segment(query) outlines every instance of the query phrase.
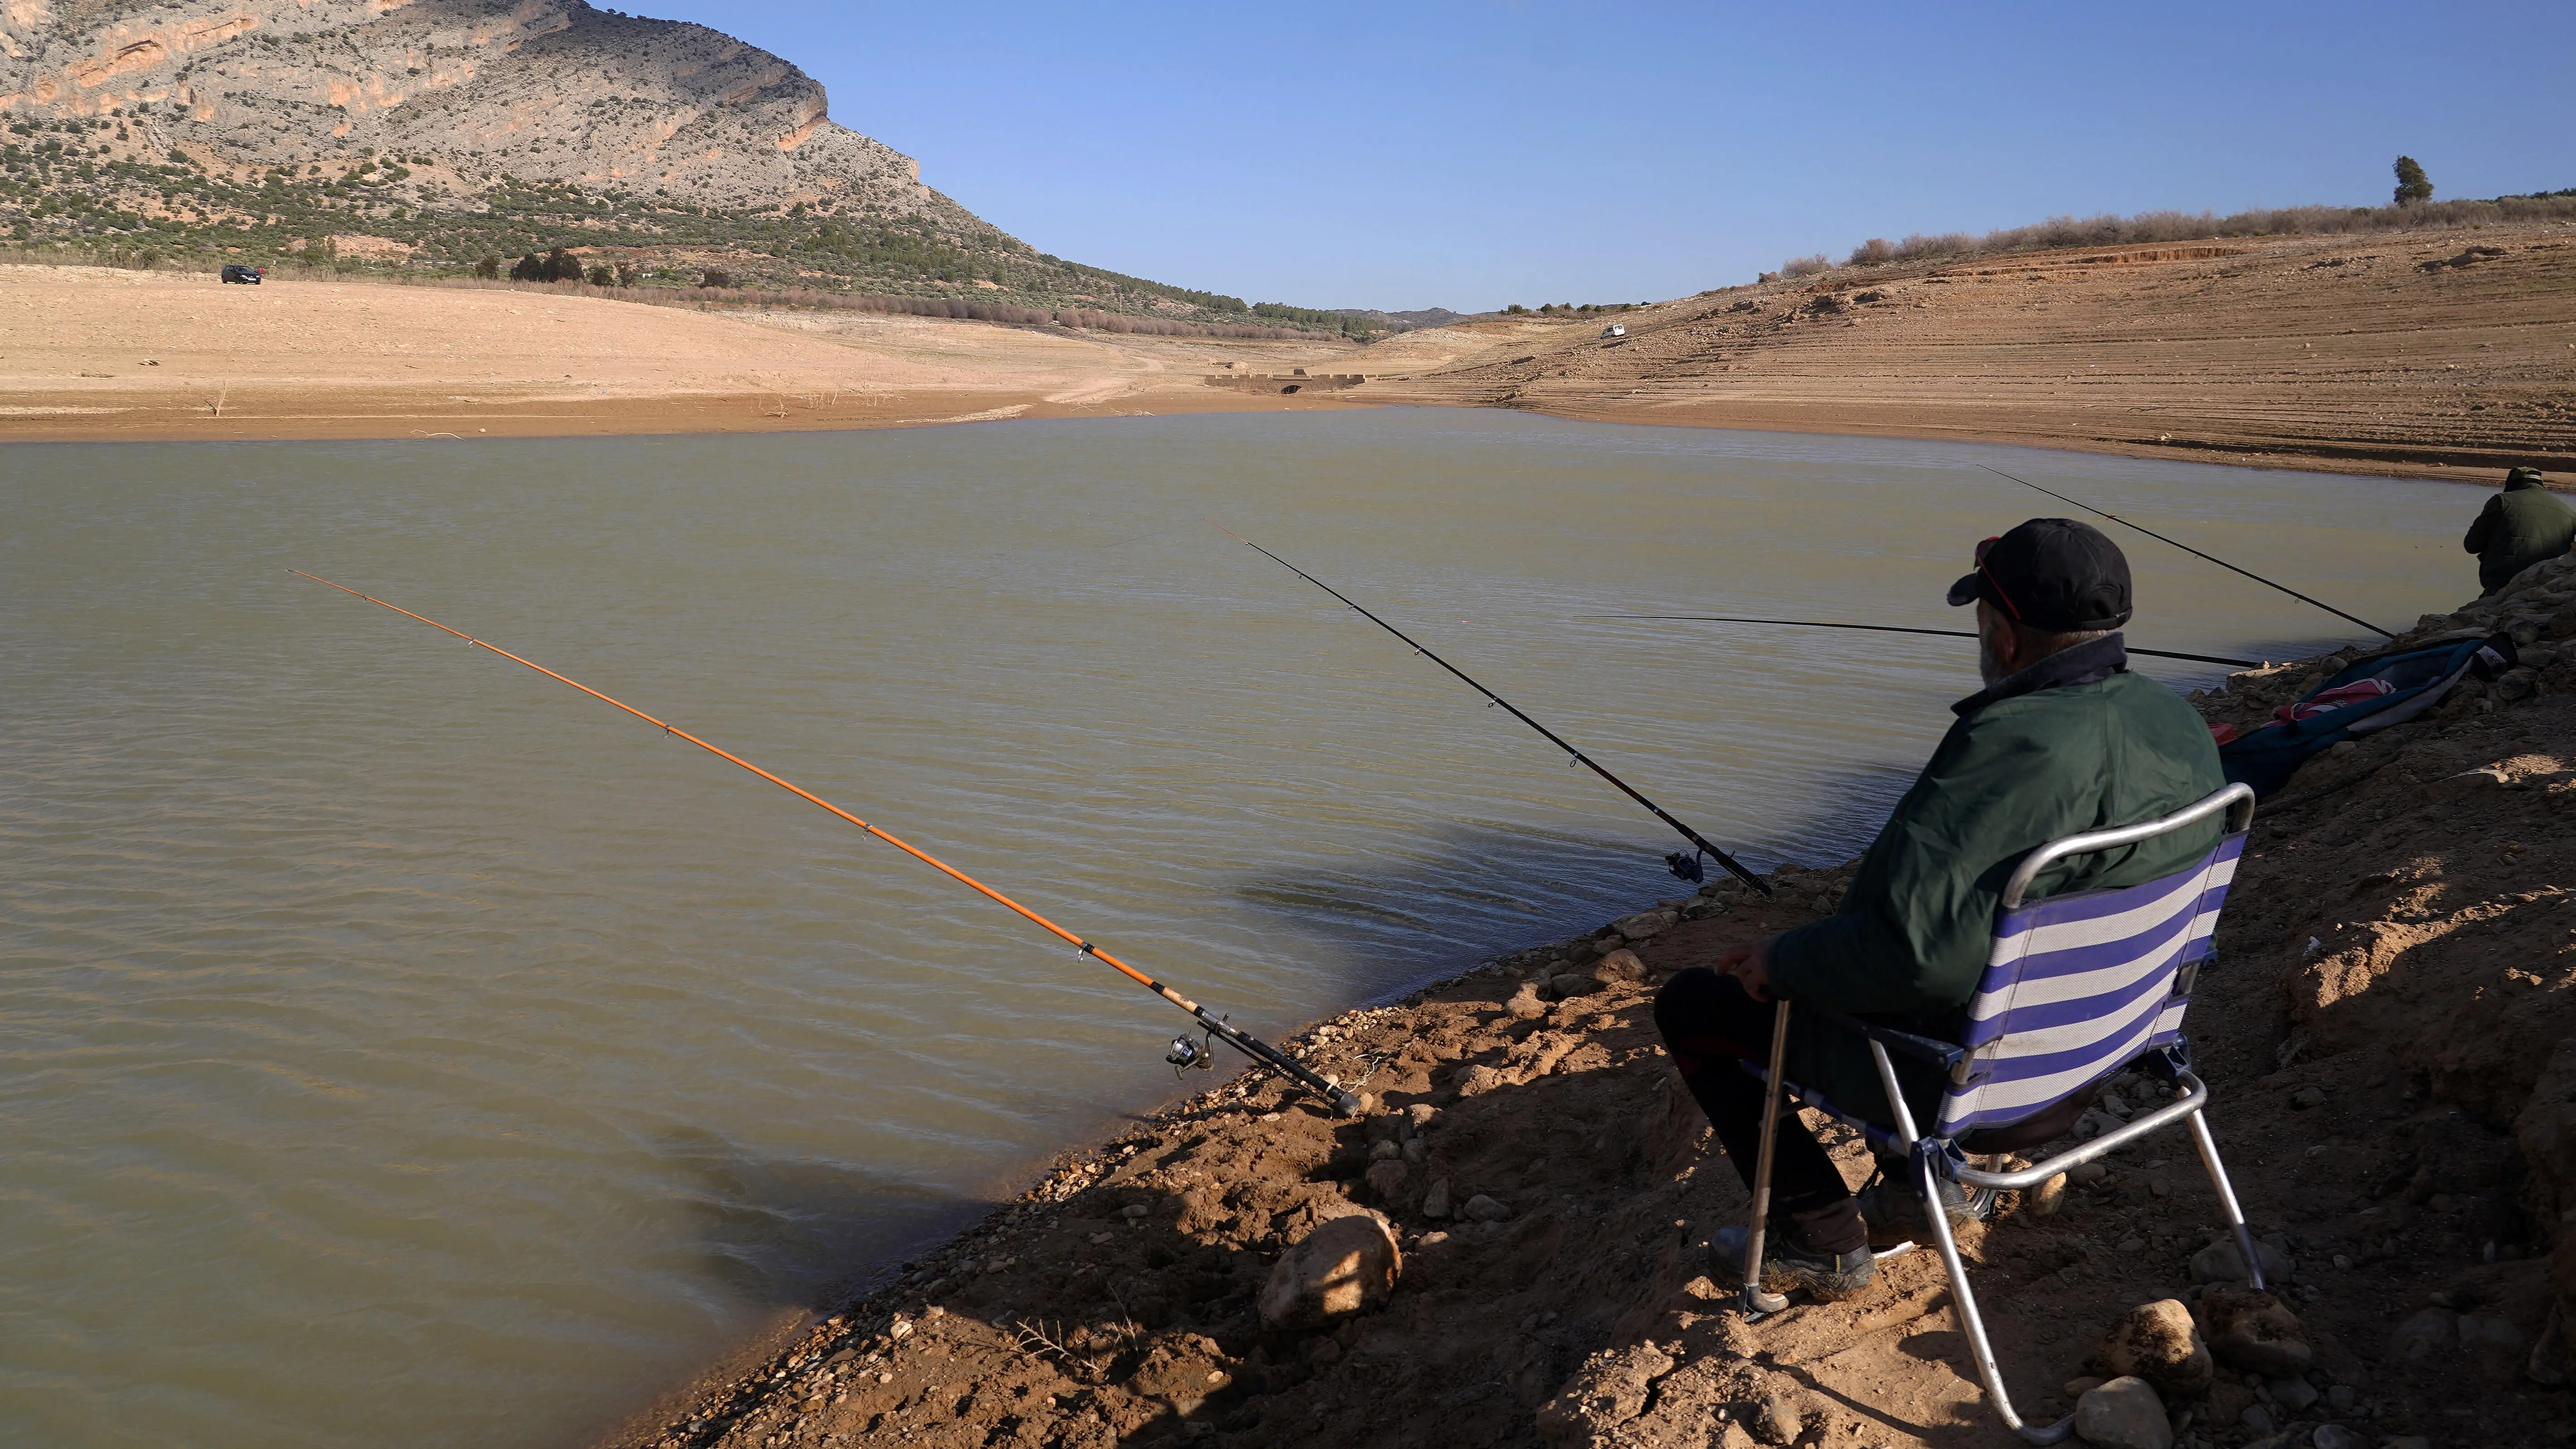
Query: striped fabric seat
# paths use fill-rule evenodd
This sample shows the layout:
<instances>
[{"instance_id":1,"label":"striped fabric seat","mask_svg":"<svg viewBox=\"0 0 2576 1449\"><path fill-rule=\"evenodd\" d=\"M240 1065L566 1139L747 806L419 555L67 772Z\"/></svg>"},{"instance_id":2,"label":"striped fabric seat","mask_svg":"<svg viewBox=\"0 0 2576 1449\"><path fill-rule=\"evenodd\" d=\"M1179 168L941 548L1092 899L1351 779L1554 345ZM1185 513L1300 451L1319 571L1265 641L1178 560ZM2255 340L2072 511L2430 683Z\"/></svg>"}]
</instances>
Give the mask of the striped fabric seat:
<instances>
[{"instance_id":1,"label":"striped fabric seat","mask_svg":"<svg viewBox=\"0 0 2576 1449\"><path fill-rule=\"evenodd\" d=\"M2002 913L1961 1042L1972 1054L1963 1081L1950 1088L1938 1112L1934 1134L1944 1138L2018 1122L2119 1071L2142 1054L2178 1042L2191 979L2183 972L2209 956L2212 935L2244 842L2242 832L2231 834L2191 868L2135 887L2074 893L2032 901Z\"/></svg>"}]
</instances>

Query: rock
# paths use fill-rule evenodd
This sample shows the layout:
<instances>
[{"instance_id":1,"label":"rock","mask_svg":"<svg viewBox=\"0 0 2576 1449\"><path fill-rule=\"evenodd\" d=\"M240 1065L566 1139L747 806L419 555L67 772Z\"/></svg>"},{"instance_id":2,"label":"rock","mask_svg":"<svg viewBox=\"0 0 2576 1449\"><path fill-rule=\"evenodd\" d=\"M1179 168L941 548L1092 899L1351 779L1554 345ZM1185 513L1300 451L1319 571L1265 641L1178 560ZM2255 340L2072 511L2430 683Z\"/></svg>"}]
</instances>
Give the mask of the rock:
<instances>
[{"instance_id":1,"label":"rock","mask_svg":"<svg viewBox=\"0 0 2576 1449\"><path fill-rule=\"evenodd\" d=\"M2402 1322L2391 1336L2389 1351L2392 1358L2420 1361L2451 1347L2457 1342L2455 1315L2440 1308L2427 1308Z\"/></svg>"},{"instance_id":2,"label":"rock","mask_svg":"<svg viewBox=\"0 0 2576 1449\"><path fill-rule=\"evenodd\" d=\"M2358 1394L2348 1385L2336 1384L2327 1389L2326 1398L2331 1409L2338 1413L2351 1413L2358 1405Z\"/></svg>"},{"instance_id":3,"label":"rock","mask_svg":"<svg viewBox=\"0 0 2576 1449\"><path fill-rule=\"evenodd\" d=\"M2069 1180L2067 1174L2061 1173L2048 1178L2026 1193L2023 1200L2024 1209L2039 1217L2053 1216L2063 1208Z\"/></svg>"},{"instance_id":4,"label":"rock","mask_svg":"<svg viewBox=\"0 0 2576 1449\"><path fill-rule=\"evenodd\" d=\"M2206 1421L2214 1425L2233 1425L2238 1423L2243 1412L2254 1405L2255 1399L2251 1389L2232 1381L2221 1381L2213 1385L2207 1396Z\"/></svg>"},{"instance_id":5,"label":"rock","mask_svg":"<svg viewBox=\"0 0 2576 1449\"><path fill-rule=\"evenodd\" d=\"M1149 1214L1150 1210L1147 1205L1140 1203L1127 1205L1120 1210L1120 1216L1132 1221L1141 1220Z\"/></svg>"},{"instance_id":6,"label":"rock","mask_svg":"<svg viewBox=\"0 0 2576 1449\"><path fill-rule=\"evenodd\" d=\"M2074 1431L2089 1443L2109 1449L2173 1449L2173 1433L2163 1402L2152 1385L2142 1378L2123 1375L2086 1392L2077 1403Z\"/></svg>"},{"instance_id":7,"label":"rock","mask_svg":"<svg viewBox=\"0 0 2576 1449\"><path fill-rule=\"evenodd\" d=\"M2528 1349L2528 1343L2522 1331L2506 1318L2462 1315L2454 1326L2459 1348L2464 1355L2498 1375L2509 1375L2521 1366Z\"/></svg>"},{"instance_id":8,"label":"rock","mask_svg":"<svg viewBox=\"0 0 2576 1449\"><path fill-rule=\"evenodd\" d=\"M1497 1222L1509 1218L1513 1210L1504 1202L1485 1194L1477 1194L1469 1198L1463 1209L1463 1216L1471 1220L1483 1222Z\"/></svg>"},{"instance_id":9,"label":"rock","mask_svg":"<svg viewBox=\"0 0 2576 1449\"><path fill-rule=\"evenodd\" d=\"M2200 1299L2208 1344L2215 1359L2233 1369L2273 1378L2290 1378L2307 1372L2314 1355L2298 1317L2271 1294L2229 1285L2212 1285Z\"/></svg>"},{"instance_id":10,"label":"rock","mask_svg":"<svg viewBox=\"0 0 2576 1449\"><path fill-rule=\"evenodd\" d=\"M2537 692L2538 670L2519 666L2509 670L2495 681L2494 688L2498 699L2509 702L2527 698Z\"/></svg>"},{"instance_id":11,"label":"rock","mask_svg":"<svg viewBox=\"0 0 2576 1449\"><path fill-rule=\"evenodd\" d=\"M1418 1132L1428 1127L1438 1115L1438 1109L1427 1103L1414 1103L1405 1107L1405 1116L1412 1129Z\"/></svg>"},{"instance_id":12,"label":"rock","mask_svg":"<svg viewBox=\"0 0 2576 1449\"><path fill-rule=\"evenodd\" d=\"M2257 1403L2242 1410L2237 1418L2240 1426L2256 1434L2269 1434L2278 1426L2269 1409Z\"/></svg>"},{"instance_id":13,"label":"rock","mask_svg":"<svg viewBox=\"0 0 2576 1449\"><path fill-rule=\"evenodd\" d=\"M1594 979L1603 984L1640 982L1646 978L1647 969L1641 958L1632 951L1623 949L1606 954L1591 968Z\"/></svg>"},{"instance_id":14,"label":"rock","mask_svg":"<svg viewBox=\"0 0 2576 1449\"><path fill-rule=\"evenodd\" d=\"M1462 1098L1477 1096L1503 1085L1503 1078L1495 1068L1487 1064L1477 1064L1469 1069L1459 1083L1458 1092Z\"/></svg>"},{"instance_id":15,"label":"rock","mask_svg":"<svg viewBox=\"0 0 2576 1449\"><path fill-rule=\"evenodd\" d=\"M2308 1109L2323 1105L2327 1098L2326 1092L2321 1087L2311 1086L2293 1093L2289 1099L2289 1104L2295 1109Z\"/></svg>"},{"instance_id":16,"label":"rock","mask_svg":"<svg viewBox=\"0 0 2576 1449\"><path fill-rule=\"evenodd\" d=\"M1424 1217L1436 1220L1448 1218L1451 1211L1451 1188L1449 1179L1444 1177L1434 1181L1426 1192L1421 1208Z\"/></svg>"},{"instance_id":17,"label":"rock","mask_svg":"<svg viewBox=\"0 0 2576 1449\"><path fill-rule=\"evenodd\" d=\"M2070 1401L2080 1399L2083 1394L2107 1381L2103 1378L2095 1376L2085 1376L2069 1380L2062 1386L2061 1395Z\"/></svg>"},{"instance_id":18,"label":"rock","mask_svg":"<svg viewBox=\"0 0 2576 1449\"><path fill-rule=\"evenodd\" d=\"M1627 942L1641 941L1650 938L1675 924L1679 918L1679 913L1658 909L1629 916L1612 923L1612 929Z\"/></svg>"},{"instance_id":19,"label":"rock","mask_svg":"<svg viewBox=\"0 0 2576 1449\"><path fill-rule=\"evenodd\" d=\"M1752 1416L1750 1427L1754 1437L1767 1444L1786 1445L1794 1442L1804 1430L1803 1420L1797 1409L1782 1395L1769 1395L1760 1402Z\"/></svg>"},{"instance_id":20,"label":"rock","mask_svg":"<svg viewBox=\"0 0 2576 1449\"><path fill-rule=\"evenodd\" d=\"M1673 1359L1650 1343L1624 1352L1597 1354L1568 1380L1555 1397L1537 1411L1536 1426L1541 1443L1553 1446L1588 1446L1609 1441L1612 1431L1638 1417L1648 1401L1654 1380L1672 1371Z\"/></svg>"},{"instance_id":21,"label":"rock","mask_svg":"<svg viewBox=\"0 0 2576 1449\"><path fill-rule=\"evenodd\" d=\"M2422 1436L2396 1436L2385 1440L2382 1445L2382 1449L2432 1449L2431 1440Z\"/></svg>"},{"instance_id":22,"label":"rock","mask_svg":"<svg viewBox=\"0 0 2576 1449\"><path fill-rule=\"evenodd\" d=\"M1391 1295L1401 1272L1401 1251L1385 1218L1372 1211L1327 1219L1281 1256L1258 1298L1258 1312L1263 1325L1275 1329L1307 1329L1321 1327L1381 1307Z\"/></svg>"},{"instance_id":23,"label":"rock","mask_svg":"<svg viewBox=\"0 0 2576 1449\"><path fill-rule=\"evenodd\" d=\"M2266 1386L2275 1403L2295 1415L2304 1413L2322 1398L2319 1392L2304 1376L2270 1380Z\"/></svg>"},{"instance_id":24,"label":"rock","mask_svg":"<svg viewBox=\"0 0 2576 1449\"><path fill-rule=\"evenodd\" d=\"M2312 1432L2311 1441L2315 1449L2365 1449L2365 1442L2360 1435L2339 1425L2325 1424L2318 1427Z\"/></svg>"},{"instance_id":25,"label":"rock","mask_svg":"<svg viewBox=\"0 0 2576 1449\"><path fill-rule=\"evenodd\" d=\"M1377 1141L1371 1148L1370 1155L1372 1162L1381 1162L1395 1158L1401 1154L1402 1149L1400 1144L1391 1137Z\"/></svg>"},{"instance_id":26,"label":"rock","mask_svg":"<svg viewBox=\"0 0 2576 1449\"><path fill-rule=\"evenodd\" d=\"M2189 1271L2192 1282L2202 1284L2246 1282L2248 1278L2241 1254L2231 1234L2201 1250L2190 1259ZM2256 1251L2267 1284L2284 1284L2295 1281L2295 1262L2270 1244L2257 1242Z\"/></svg>"},{"instance_id":27,"label":"rock","mask_svg":"<svg viewBox=\"0 0 2576 1449\"><path fill-rule=\"evenodd\" d=\"M2182 1397L2197 1394L2209 1387L2216 1371L2211 1352L2201 1338L2187 1305L2170 1298L2136 1306L2115 1324L2101 1342L2096 1358L2115 1377L2142 1377L2161 1392Z\"/></svg>"},{"instance_id":28,"label":"rock","mask_svg":"<svg viewBox=\"0 0 2576 1449\"><path fill-rule=\"evenodd\" d=\"M1516 1020L1530 1020L1546 1015L1546 1005L1540 998L1533 984L1525 982L1505 1004L1506 1013Z\"/></svg>"},{"instance_id":29,"label":"rock","mask_svg":"<svg viewBox=\"0 0 2576 1449\"><path fill-rule=\"evenodd\" d=\"M1711 1449L1750 1449L1757 1442L1741 1424L1729 1420L1724 1422Z\"/></svg>"},{"instance_id":30,"label":"rock","mask_svg":"<svg viewBox=\"0 0 2576 1449\"><path fill-rule=\"evenodd\" d=\"M1392 1201L1410 1178L1410 1166L1399 1160L1383 1160L1372 1163L1364 1175L1364 1181L1372 1193L1381 1201Z\"/></svg>"},{"instance_id":31,"label":"rock","mask_svg":"<svg viewBox=\"0 0 2576 1449\"><path fill-rule=\"evenodd\" d=\"M1559 1000L1569 999L1587 994L1597 989L1599 984L1591 975L1583 973L1566 973L1552 978L1550 984Z\"/></svg>"}]
</instances>

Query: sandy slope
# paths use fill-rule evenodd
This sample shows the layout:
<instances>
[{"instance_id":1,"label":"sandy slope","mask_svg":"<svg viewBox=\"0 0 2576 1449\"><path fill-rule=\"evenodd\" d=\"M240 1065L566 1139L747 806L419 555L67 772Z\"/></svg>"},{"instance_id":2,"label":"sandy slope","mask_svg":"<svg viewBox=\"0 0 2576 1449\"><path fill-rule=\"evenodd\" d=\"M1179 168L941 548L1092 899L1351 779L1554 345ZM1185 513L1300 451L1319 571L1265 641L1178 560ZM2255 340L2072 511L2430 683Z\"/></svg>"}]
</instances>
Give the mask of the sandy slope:
<instances>
[{"instance_id":1,"label":"sandy slope","mask_svg":"<svg viewBox=\"0 0 2576 1449\"><path fill-rule=\"evenodd\" d=\"M1372 1116L1339 1121L1257 1076L1204 1091L1106 1145L1065 1156L1025 1193L879 1291L788 1332L746 1372L723 1373L614 1437L623 1446L983 1445L1553 1446L1557 1449L1749 1449L1766 1400L1793 1411L1806 1447L2010 1443L1984 1409L1936 1259L1899 1256L1867 1295L1745 1326L1710 1273L1708 1236L1743 1213L1747 1197L1661 1055L1648 1012L1656 980L1832 906L1850 869L1776 871L1769 903L1727 881L1637 944L1645 979L1612 955L1577 994L1527 1000L1523 980L1576 980L1616 930L1534 948L1389 1008L1351 1011L1293 1039L1301 1057L1372 1093ZM2238 1190L2265 1241L2289 1257L2279 1292L2314 1357L2300 1384L2223 1367L2214 1386L2167 1396L2183 1449L2295 1449L2328 1423L2360 1443L2543 1444L2576 1430L2575 1344L2558 1284L2575 1284L2576 1028L2576 834L2576 636L2572 559L2515 596L2421 624L2412 640L2503 628L2531 642L2533 668L2464 689L2436 712L2314 761L2261 810L2188 1025ZM2110 1323L2149 1300L2211 1301L2193 1262L2221 1219L2185 1134L2175 1131L2120 1152L2051 1211L2024 1199L1970 1240L1983 1310L2024 1411L2056 1418ZM1253 1300L1281 1251L1330 1216L1383 1212L1403 1241L1402 1278L1386 1306L1323 1332L1265 1331ZM2203 712L2250 725L2343 662L2335 656L2237 675ZM2159 1099L2125 1077L2098 1109L2124 1116ZM1481 1192L1505 1204L1499 1221L1463 1221L1454 1207ZM1837 1155L1857 1183L1865 1155L1847 1139Z\"/></svg>"},{"instance_id":2,"label":"sandy slope","mask_svg":"<svg viewBox=\"0 0 2576 1449\"><path fill-rule=\"evenodd\" d=\"M0 266L0 438L55 439L530 435L857 427L995 417L1333 406L1323 399L1222 392L1200 382L1222 360L1282 371L1320 355L1316 346L1130 337L860 313L711 311L632 304L545 289L434 288L349 282L223 285L206 275Z\"/></svg>"},{"instance_id":3,"label":"sandy slope","mask_svg":"<svg viewBox=\"0 0 2576 1449\"><path fill-rule=\"evenodd\" d=\"M1629 337L1599 337L1606 320L1481 322L1404 338L1366 353L1369 400L1495 405L1617 421L2007 440L2046 446L2387 473L2493 472L2511 462L2576 467L2576 228L2554 224L2521 228L2084 249L1953 264L1839 270L1808 281L1729 289L1618 316Z\"/></svg>"}]
</instances>

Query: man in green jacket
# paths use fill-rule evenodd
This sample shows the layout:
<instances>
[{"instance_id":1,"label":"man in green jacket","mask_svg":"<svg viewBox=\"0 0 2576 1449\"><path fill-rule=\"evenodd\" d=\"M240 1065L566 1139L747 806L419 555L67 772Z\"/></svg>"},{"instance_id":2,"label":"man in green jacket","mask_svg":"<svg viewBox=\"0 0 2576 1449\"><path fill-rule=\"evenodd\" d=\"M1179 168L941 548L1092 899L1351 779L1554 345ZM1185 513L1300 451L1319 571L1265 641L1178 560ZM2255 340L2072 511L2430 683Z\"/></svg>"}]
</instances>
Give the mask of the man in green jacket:
<instances>
[{"instance_id":1,"label":"man in green jacket","mask_svg":"<svg viewBox=\"0 0 2576 1449\"><path fill-rule=\"evenodd\" d=\"M2526 567L2566 554L2576 536L2576 513L2547 490L2538 468L2517 467L2509 471L2501 492L2490 498L2464 538L2464 549L2480 559L2479 576L2483 594L2494 594Z\"/></svg>"},{"instance_id":2,"label":"man in green jacket","mask_svg":"<svg viewBox=\"0 0 2576 1449\"><path fill-rule=\"evenodd\" d=\"M1976 603L1983 690L1952 706L1957 719L1866 853L1835 915L1767 939L1729 948L1715 966L1679 972L1657 997L1656 1020L1677 1065L1748 1185L1760 1149L1761 1086L1738 1062L1767 1063L1776 996L1955 1042L1987 960L2004 881L2022 858L2046 840L2167 815L2223 787L2220 764L2205 722L2170 689L2128 672L2121 628L2131 616L2129 568L2117 545L2086 523L2037 518L1977 547L1977 568L1951 588L1950 604ZM1864 1217L1893 1221L1924 1212L1919 1196L1883 1171L1859 1201L1795 1112L1784 1112L1775 1139L1772 1232L1766 1241L1765 1288L1839 1297L1861 1290L1875 1274ZM1821 1016L1791 1011L1787 1077L1883 1125L1895 1122L1864 1041ZM2222 827L2216 821L2132 847L2070 859L2042 873L2031 894L2137 885L2187 867L2215 846ZM1899 1079L1919 1127L1929 1127L1943 1084L1937 1068L1897 1056ZM1993 1197L1952 1190L1944 1209L1955 1219L1990 1214ZM1718 1252L1741 1268L1743 1228L1719 1233Z\"/></svg>"}]
</instances>

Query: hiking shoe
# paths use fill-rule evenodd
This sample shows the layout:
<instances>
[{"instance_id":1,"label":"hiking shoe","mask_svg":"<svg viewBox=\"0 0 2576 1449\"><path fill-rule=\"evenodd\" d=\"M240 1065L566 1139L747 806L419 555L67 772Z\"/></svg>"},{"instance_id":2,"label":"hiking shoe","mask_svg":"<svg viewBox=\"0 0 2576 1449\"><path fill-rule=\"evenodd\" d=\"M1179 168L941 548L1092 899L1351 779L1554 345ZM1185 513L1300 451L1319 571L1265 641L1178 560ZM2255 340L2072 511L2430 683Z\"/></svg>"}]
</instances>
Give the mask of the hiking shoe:
<instances>
[{"instance_id":1,"label":"hiking shoe","mask_svg":"<svg viewBox=\"0 0 2576 1449\"><path fill-rule=\"evenodd\" d=\"M1876 1278L1876 1260L1867 1249L1838 1254L1813 1251L1793 1241L1784 1231L1766 1232L1760 1286L1764 1291L1783 1295L1803 1288L1822 1301L1837 1301L1864 1291ZM1744 1256L1750 1230L1740 1226L1720 1229L1712 1238L1711 1257L1729 1287L1740 1286L1744 1276Z\"/></svg>"},{"instance_id":2,"label":"hiking shoe","mask_svg":"<svg viewBox=\"0 0 2576 1449\"><path fill-rule=\"evenodd\" d=\"M1903 1177L1892 1177L1883 1163L1856 1196L1859 1211L1875 1237L1928 1236L1931 1227L1910 1163L1902 1168ZM1971 1223L1990 1221L1997 1210L1999 1194L1992 1188L1967 1189L1953 1180L1942 1179L1938 1185L1946 1217L1953 1233Z\"/></svg>"}]
</instances>

